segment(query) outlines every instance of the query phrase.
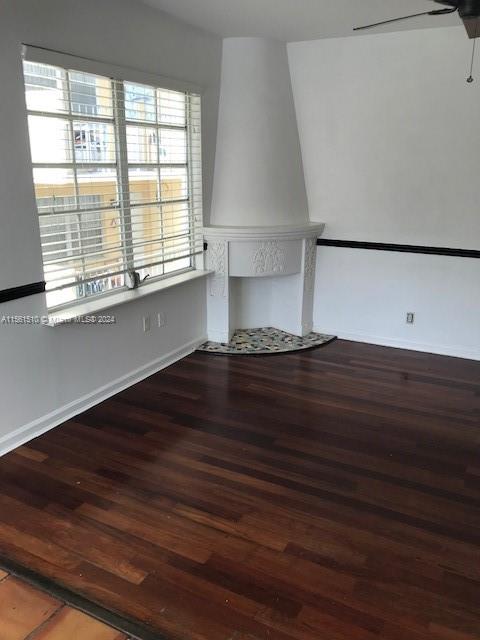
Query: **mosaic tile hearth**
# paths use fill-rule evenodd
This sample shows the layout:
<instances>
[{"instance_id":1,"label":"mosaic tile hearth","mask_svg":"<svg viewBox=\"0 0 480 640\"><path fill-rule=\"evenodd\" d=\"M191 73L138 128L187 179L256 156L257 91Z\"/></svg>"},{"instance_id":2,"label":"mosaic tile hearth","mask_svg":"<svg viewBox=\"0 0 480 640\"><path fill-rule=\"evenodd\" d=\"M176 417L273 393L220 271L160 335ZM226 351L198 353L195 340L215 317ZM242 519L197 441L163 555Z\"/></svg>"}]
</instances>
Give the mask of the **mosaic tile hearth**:
<instances>
[{"instance_id":1,"label":"mosaic tile hearth","mask_svg":"<svg viewBox=\"0 0 480 640\"><path fill-rule=\"evenodd\" d=\"M336 338L334 336L313 332L302 338L271 327L244 330L237 330L229 343L206 342L199 347L198 351L227 355L272 354L303 350L327 344Z\"/></svg>"}]
</instances>

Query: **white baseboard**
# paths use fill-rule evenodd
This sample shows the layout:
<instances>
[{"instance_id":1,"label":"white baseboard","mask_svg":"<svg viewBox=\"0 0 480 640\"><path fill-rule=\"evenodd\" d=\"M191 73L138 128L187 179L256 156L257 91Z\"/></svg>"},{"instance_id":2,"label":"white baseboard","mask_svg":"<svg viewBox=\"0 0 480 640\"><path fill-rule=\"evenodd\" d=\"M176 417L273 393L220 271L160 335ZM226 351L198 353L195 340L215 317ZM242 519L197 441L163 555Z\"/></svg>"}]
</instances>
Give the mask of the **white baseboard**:
<instances>
[{"instance_id":1,"label":"white baseboard","mask_svg":"<svg viewBox=\"0 0 480 640\"><path fill-rule=\"evenodd\" d=\"M0 438L0 456L5 454L23 444L70 419L110 397L169 366L193 352L201 344L206 341L206 337L202 337L186 344L176 350L172 351L121 377L53 411L31 422Z\"/></svg>"},{"instance_id":2,"label":"white baseboard","mask_svg":"<svg viewBox=\"0 0 480 640\"><path fill-rule=\"evenodd\" d=\"M415 342L360 333L355 333L332 330L326 330L315 327L313 331L334 335L341 339L377 345L428 353L455 357L474 360L480 360L480 351L466 348L461 346L453 345L439 345Z\"/></svg>"}]
</instances>

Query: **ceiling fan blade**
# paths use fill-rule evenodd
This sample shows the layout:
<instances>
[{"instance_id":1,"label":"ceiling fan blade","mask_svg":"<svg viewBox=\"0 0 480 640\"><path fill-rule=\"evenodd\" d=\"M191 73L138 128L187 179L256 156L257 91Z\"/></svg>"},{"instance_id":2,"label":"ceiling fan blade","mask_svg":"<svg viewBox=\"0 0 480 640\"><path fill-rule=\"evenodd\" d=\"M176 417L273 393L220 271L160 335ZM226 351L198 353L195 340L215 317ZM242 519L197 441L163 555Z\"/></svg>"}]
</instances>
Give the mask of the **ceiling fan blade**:
<instances>
[{"instance_id":1,"label":"ceiling fan blade","mask_svg":"<svg viewBox=\"0 0 480 640\"><path fill-rule=\"evenodd\" d=\"M457 6L446 9L442 9L424 12L391 19L367 25L359 27L356 27L352 30L356 31L369 29L377 27L382 25L389 24L422 16L429 15L444 15L456 12L457 10Z\"/></svg>"}]
</instances>

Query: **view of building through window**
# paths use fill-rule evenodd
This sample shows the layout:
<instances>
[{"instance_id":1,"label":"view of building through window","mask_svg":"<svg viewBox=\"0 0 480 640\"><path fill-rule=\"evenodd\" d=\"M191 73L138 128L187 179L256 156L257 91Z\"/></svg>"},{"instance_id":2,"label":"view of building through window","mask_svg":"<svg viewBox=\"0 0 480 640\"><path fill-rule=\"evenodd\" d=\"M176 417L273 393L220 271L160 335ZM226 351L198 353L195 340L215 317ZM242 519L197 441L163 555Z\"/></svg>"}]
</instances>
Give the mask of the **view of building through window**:
<instances>
[{"instance_id":1,"label":"view of building through window","mask_svg":"<svg viewBox=\"0 0 480 640\"><path fill-rule=\"evenodd\" d=\"M38 212L49 307L71 303L79 299L124 287L124 273L135 268L143 278L160 276L192 267L192 257L198 250L200 238L195 232L201 225L201 178L200 97L191 94L131 83L48 65L24 61L24 72L33 173Z\"/></svg>"}]
</instances>

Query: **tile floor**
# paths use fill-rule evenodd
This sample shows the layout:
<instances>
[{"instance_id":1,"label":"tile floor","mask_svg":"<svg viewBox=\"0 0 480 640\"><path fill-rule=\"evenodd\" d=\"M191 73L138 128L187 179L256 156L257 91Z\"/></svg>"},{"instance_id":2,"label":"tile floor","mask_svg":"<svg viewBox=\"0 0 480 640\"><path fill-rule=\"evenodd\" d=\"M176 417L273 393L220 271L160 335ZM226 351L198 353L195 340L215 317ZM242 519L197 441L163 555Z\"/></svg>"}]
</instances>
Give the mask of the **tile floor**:
<instances>
[{"instance_id":1,"label":"tile floor","mask_svg":"<svg viewBox=\"0 0 480 640\"><path fill-rule=\"evenodd\" d=\"M0 640L127 640L126 635L73 608L13 576L9 575L0 569Z\"/></svg>"}]
</instances>

